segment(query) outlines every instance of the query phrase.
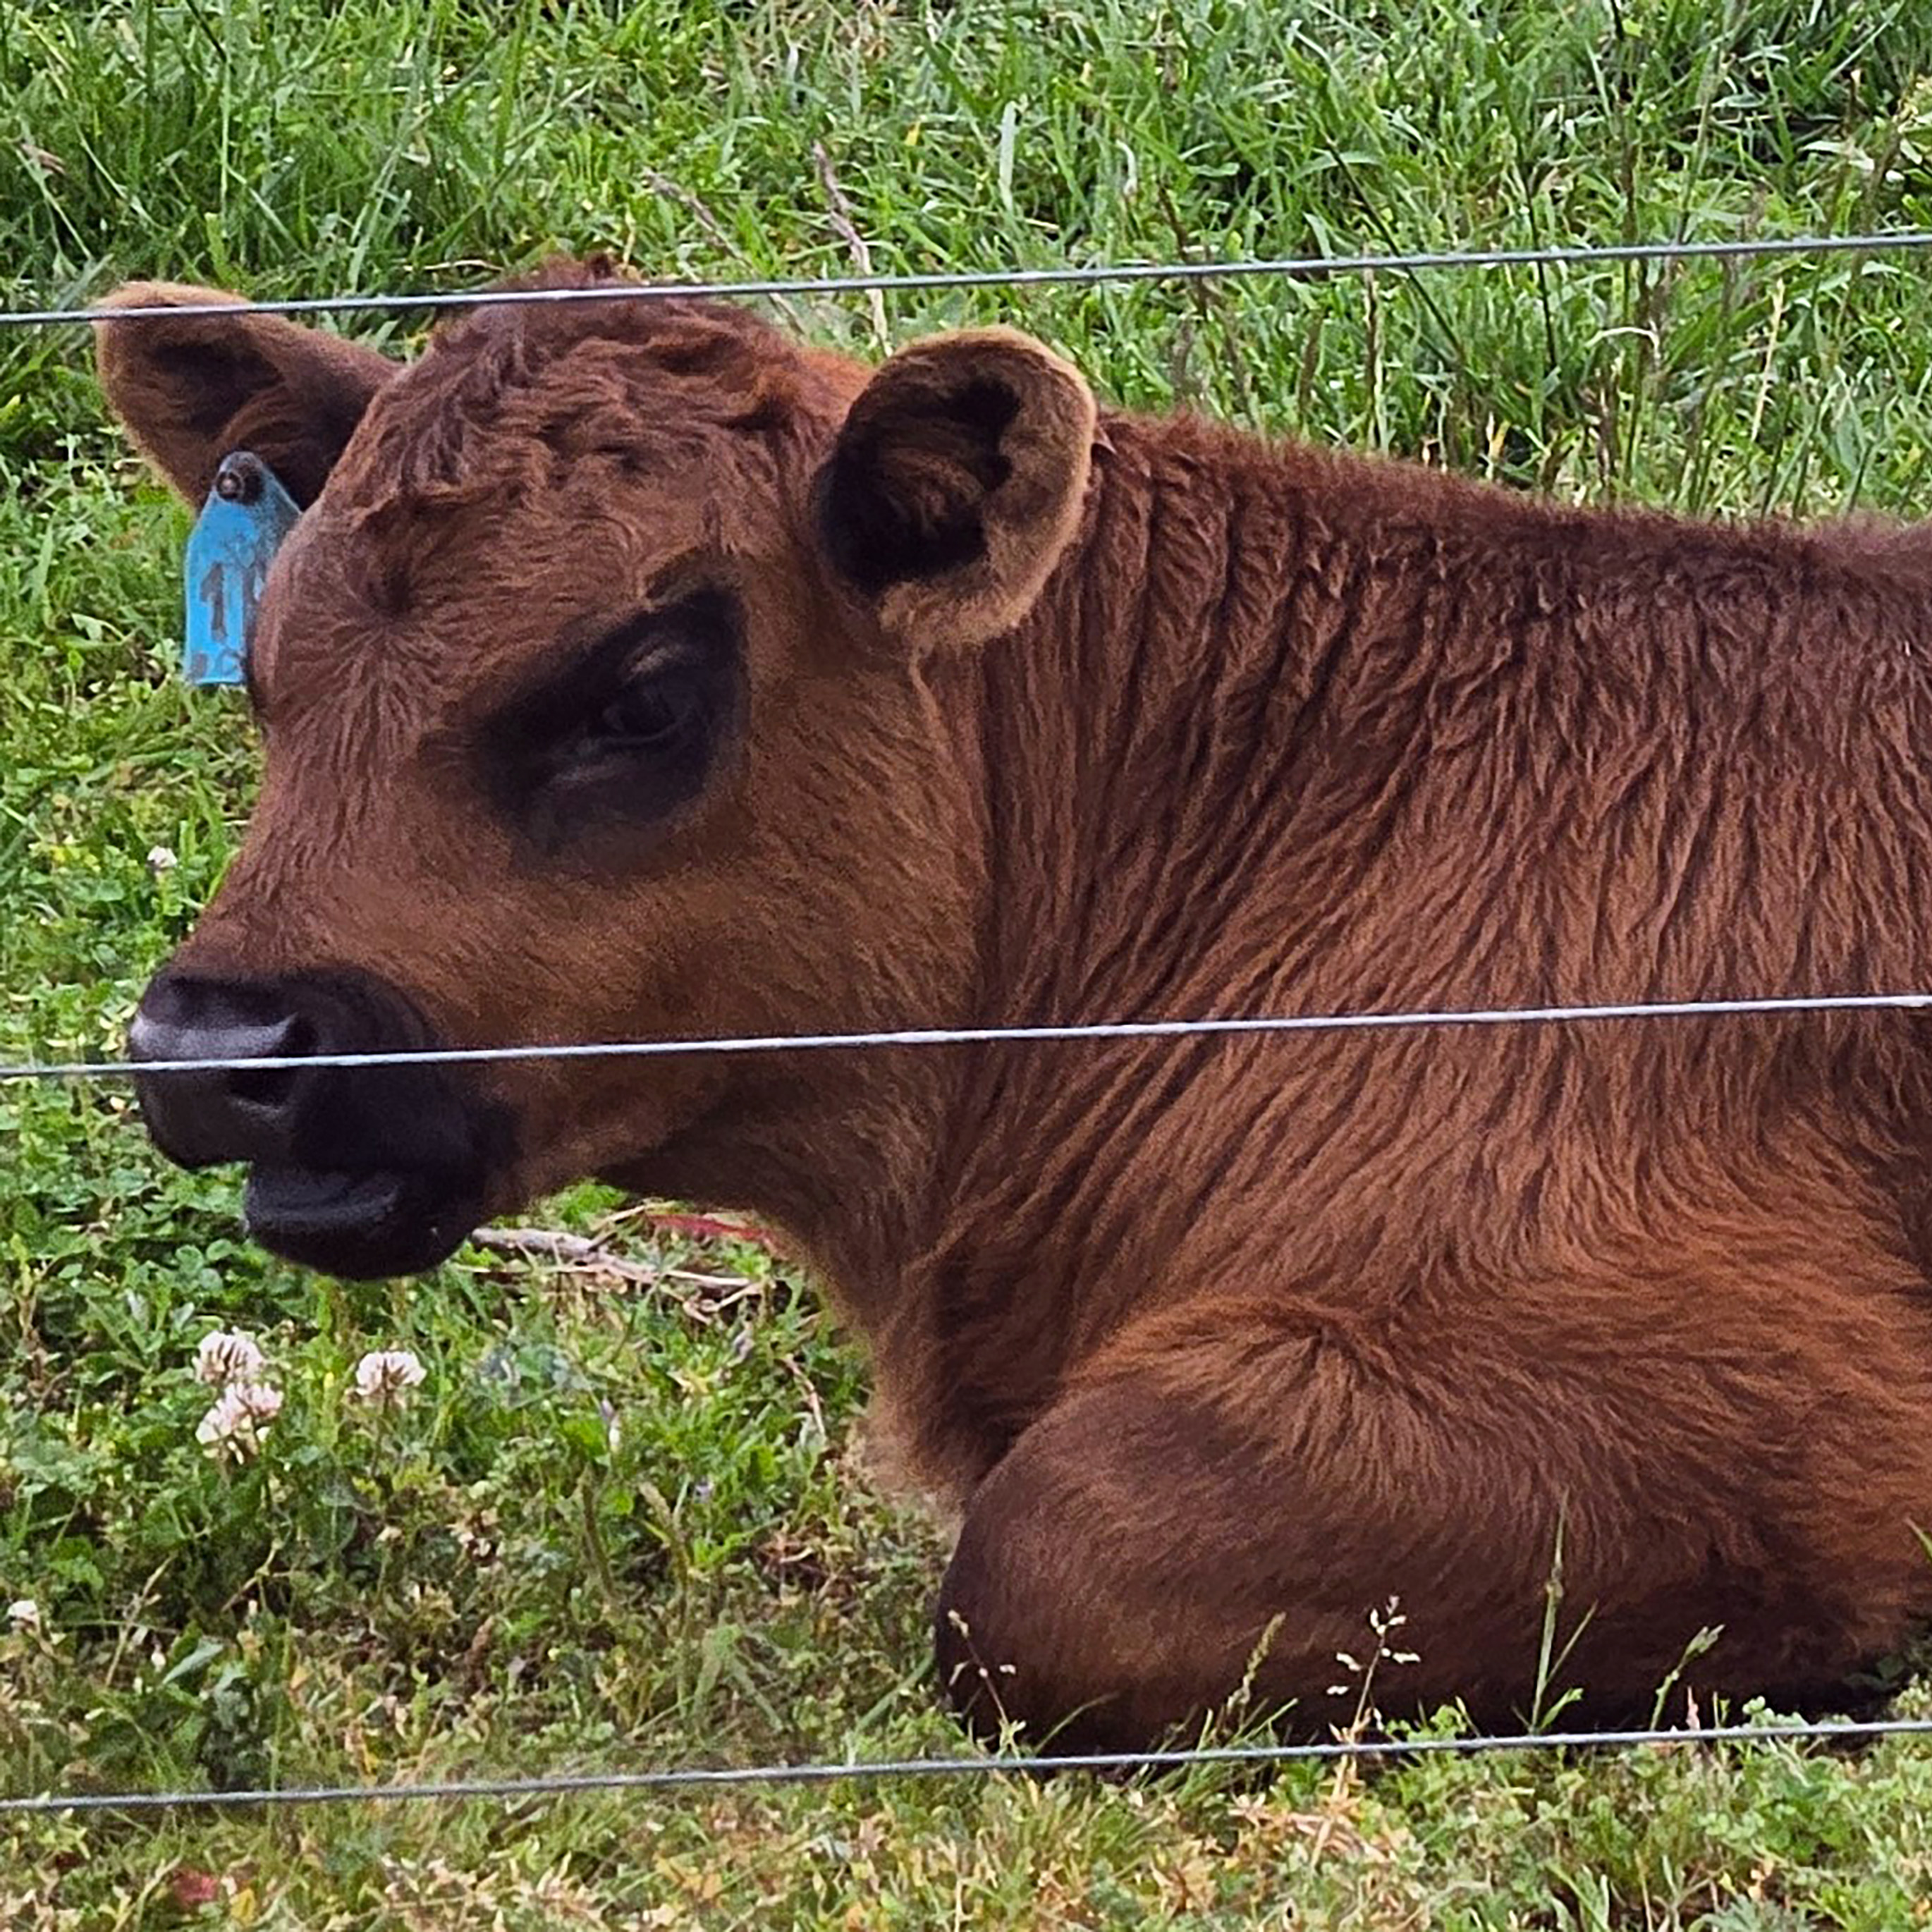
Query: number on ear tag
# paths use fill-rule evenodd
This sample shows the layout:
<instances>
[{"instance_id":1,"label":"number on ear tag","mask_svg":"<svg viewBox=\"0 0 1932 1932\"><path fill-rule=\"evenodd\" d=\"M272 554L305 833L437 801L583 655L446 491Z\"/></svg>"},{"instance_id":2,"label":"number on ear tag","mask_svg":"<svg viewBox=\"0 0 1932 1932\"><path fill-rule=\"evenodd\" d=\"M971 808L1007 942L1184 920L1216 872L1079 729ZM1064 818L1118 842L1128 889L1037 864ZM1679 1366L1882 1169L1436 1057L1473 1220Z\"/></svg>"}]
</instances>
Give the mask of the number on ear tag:
<instances>
[{"instance_id":1,"label":"number on ear tag","mask_svg":"<svg viewBox=\"0 0 1932 1932\"><path fill-rule=\"evenodd\" d=\"M224 458L189 538L186 554L186 616L183 674L189 685L200 686L242 684L255 613L275 553L301 516L301 510L266 464L248 452L236 452Z\"/></svg>"}]
</instances>

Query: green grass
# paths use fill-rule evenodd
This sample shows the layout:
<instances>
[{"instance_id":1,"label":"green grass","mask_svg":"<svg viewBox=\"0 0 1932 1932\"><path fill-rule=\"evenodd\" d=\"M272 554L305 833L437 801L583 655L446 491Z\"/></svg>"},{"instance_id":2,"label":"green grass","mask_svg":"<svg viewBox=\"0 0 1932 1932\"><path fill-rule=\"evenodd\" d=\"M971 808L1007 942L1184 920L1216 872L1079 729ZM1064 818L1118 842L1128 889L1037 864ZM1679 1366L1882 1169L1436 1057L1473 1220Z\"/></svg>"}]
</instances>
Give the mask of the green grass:
<instances>
[{"instance_id":1,"label":"green grass","mask_svg":"<svg viewBox=\"0 0 1932 1932\"><path fill-rule=\"evenodd\" d=\"M1412 0L1402 6L1170 0L599 6L399 0L0 4L0 296L66 302L142 272L221 280L257 294L470 286L552 247L611 246L650 269L712 277L849 270L827 173L881 269L1932 225L1932 18L1916 0ZM926 1687L925 1612L942 1546L864 1469L862 1362L758 1250L621 1231L617 1250L662 1280L592 1280L471 1250L430 1280L369 1291L302 1276L239 1243L232 1176L183 1177L152 1156L115 1085L0 1090L0 1596L33 1600L40 1628L0 1630L0 1788L248 1784L956 1750ZM1371 1779L1197 1773L1132 1788L996 1780L432 1808L0 1823L0 1924L41 1929L225 1924L297 1928L1040 1925L1880 1928L1929 1922L1932 1752L1896 1744L1856 1756L1751 1752L1412 1765ZM857 347L968 320L1010 319L1063 345L1112 396L1400 451L1523 485L1726 511L1921 510L1932 500L1932 260L1882 257L795 302L790 320ZM247 812L253 757L235 704L173 681L182 514L140 475L104 424L78 332L0 342L0 1058L112 1054L137 990L217 879ZM220 1466L196 1443L195 1343L218 1323L259 1334L287 1403L258 1460ZM406 1408L378 1414L344 1394L360 1353L410 1346L428 1372ZM580 1228L613 1207L588 1190L530 1218Z\"/></svg>"}]
</instances>

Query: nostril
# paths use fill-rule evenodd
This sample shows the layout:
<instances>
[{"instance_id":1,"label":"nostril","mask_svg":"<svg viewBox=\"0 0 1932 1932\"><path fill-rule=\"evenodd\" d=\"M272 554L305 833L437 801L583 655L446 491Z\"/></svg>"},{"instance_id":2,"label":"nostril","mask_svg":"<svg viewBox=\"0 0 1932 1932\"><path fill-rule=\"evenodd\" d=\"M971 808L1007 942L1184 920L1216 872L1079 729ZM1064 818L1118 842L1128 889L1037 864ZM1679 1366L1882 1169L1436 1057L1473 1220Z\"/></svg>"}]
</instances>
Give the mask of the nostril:
<instances>
[{"instance_id":1,"label":"nostril","mask_svg":"<svg viewBox=\"0 0 1932 1932\"><path fill-rule=\"evenodd\" d=\"M184 1166L201 1167L239 1161L289 1163L313 1140L318 1096L314 1061L343 1039L357 1040L352 1019L300 983L208 981L164 973L150 987L133 1022L129 1042L141 1110L152 1136L164 1153Z\"/></svg>"},{"instance_id":2,"label":"nostril","mask_svg":"<svg viewBox=\"0 0 1932 1932\"><path fill-rule=\"evenodd\" d=\"M296 1066L235 1067L230 1068L226 1079L230 1095L241 1103L267 1112L278 1112L290 1105L304 1070ZM308 1057L317 1051L314 1029L305 1018L292 1018L280 1024L274 1044L261 1058L292 1059Z\"/></svg>"},{"instance_id":3,"label":"nostril","mask_svg":"<svg viewBox=\"0 0 1932 1932\"><path fill-rule=\"evenodd\" d=\"M269 1069L258 1070L230 1070L227 1079L231 1095L242 1103L266 1110L278 1110L286 1103L292 1091L297 1070L292 1069Z\"/></svg>"}]
</instances>

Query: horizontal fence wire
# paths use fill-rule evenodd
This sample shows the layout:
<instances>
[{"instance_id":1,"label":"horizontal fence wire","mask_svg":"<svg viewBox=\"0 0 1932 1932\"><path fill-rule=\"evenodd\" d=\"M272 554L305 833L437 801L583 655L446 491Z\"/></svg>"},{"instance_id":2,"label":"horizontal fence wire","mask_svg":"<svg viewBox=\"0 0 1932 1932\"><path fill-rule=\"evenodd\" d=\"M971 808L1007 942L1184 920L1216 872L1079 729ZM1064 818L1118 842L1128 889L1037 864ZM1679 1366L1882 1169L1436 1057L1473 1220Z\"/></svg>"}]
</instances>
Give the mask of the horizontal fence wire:
<instances>
[{"instance_id":1,"label":"horizontal fence wire","mask_svg":"<svg viewBox=\"0 0 1932 1932\"><path fill-rule=\"evenodd\" d=\"M1849 1744L1932 1735L1932 1718L1366 1739L1126 1753L1038 1754L686 1768L379 1784L44 1794L0 1798L0 1816L496 1798L520 1800L592 1793L1086 1772L1120 1773L1215 1766L1275 1766L1424 1757L1736 1744ZM0 328L260 314L386 313L692 298L748 298L1112 284L1689 260L1724 260L1918 250L1932 247L1932 230L1724 239L1148 262L463 292L386 292L233 303L0 310ZM1498 1026L1928 1008L1932 992L1903 993L884 1030L196 1060L0 1064L0 1081L60 1080L247 1070L753 1053L791 1051Z\"/></svg>"},{"instance_id":2,"label":"horizontal fence wire","mask_svg":"<svg viewBox=\"0 0 1932 1932\"><path fill-rule=\"evenodd\" d=\"M1126 1752L986 1755L658 1769L374 1784L44 1794L0 1799L0 1816L266 1806L294 1807L352 1803L538 1798L613 1792L674 1792L710 1787L817 1785L935 1778L1034 1776L1078 1772L1116 1773L1218 1766L1279 1766L1436 1757L1811 1742L1845 1744L1932 1736L1932 1718L1695 1726L1386 1738Z\"/></svg>"},{"instance_id":3,"label":"horizontal fence wire","mask_svg":"<svg viewBox=\"0 0 1932 1932\"><path fill-rule=\"evenodd\" d=\"M0 1063L0 1082L205 1074L214 1071L268 1071L722 1054L1088 1040L1154 1040L1192 1037L1505 1026L1891 1010L1913 1012L1932 1008L1932 992L1904 992L1478 1009L1365 1012L1064 1024L1000 1025L584 1042L118 1061Z\"/></svg>"},{"instance_id":4,"label":"horizontal fence wire","mask_svg":"<svg viewBox=\"0 0 1932 1932\"><path fill-rule=\"evenodd\" d=\"M614 283L587 287L350 293L249 302L238 306L256 314L396 313L493 306L564 306L584 303L702 298L740 298L1234 280L1255 277L1310 278L1331 274L1756 258L1916 250L1932 247L1932 230L1904 230L1585 244L1132 262L644 284ZM236 303L100 306L90 305L0 310L0 327L29 327L236 314Z\"/></svg>"}]
</instances>

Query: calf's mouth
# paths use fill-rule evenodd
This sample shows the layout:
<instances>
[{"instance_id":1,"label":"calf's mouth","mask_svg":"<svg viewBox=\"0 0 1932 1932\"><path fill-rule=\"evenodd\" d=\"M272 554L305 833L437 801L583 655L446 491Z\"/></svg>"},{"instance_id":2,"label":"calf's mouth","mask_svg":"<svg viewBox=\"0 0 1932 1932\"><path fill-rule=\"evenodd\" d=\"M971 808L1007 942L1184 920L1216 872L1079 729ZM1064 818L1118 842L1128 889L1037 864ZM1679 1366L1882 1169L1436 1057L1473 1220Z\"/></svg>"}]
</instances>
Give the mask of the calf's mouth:
<instances>
[{"instance_id":1,"label":"calf's mouth","mask_svg":"<svg viewBox=\"0 0 1932 1932\"><path fill-rule=\"evenodd\" d=\"M484 1191L480 1182L453 1174L388 1169L361 1172L256 1166L251 1167L244 1202L244 1223L251 1238L285 1259L349 1280L376 1280L424 1271L448 1258L484 1217Z\"/></svg>"},{"instance_id":2,"label":"calf's mouth","mask_svg":"<svg viewBox=\"0 0 1932 1932\"><path fill-rule=\"evenodd\" d=\"M169 968L148 986L130 1032L137 1096L149 1136L164 1154L186 1168L245 1163L250 1170L243 1210L249 1234L270 1251L301 1264L352 1280L418 1273L446 1259L484 1218L503 1189L513 1161L508 1112L480 1099L461 1068L412 1061L343 1067L326 1064L328 1055L430 1052L440 1044L411 1003L388 983L364 973L334 972L265 977L216 976Z\"/></svg>"}]
</instances>

